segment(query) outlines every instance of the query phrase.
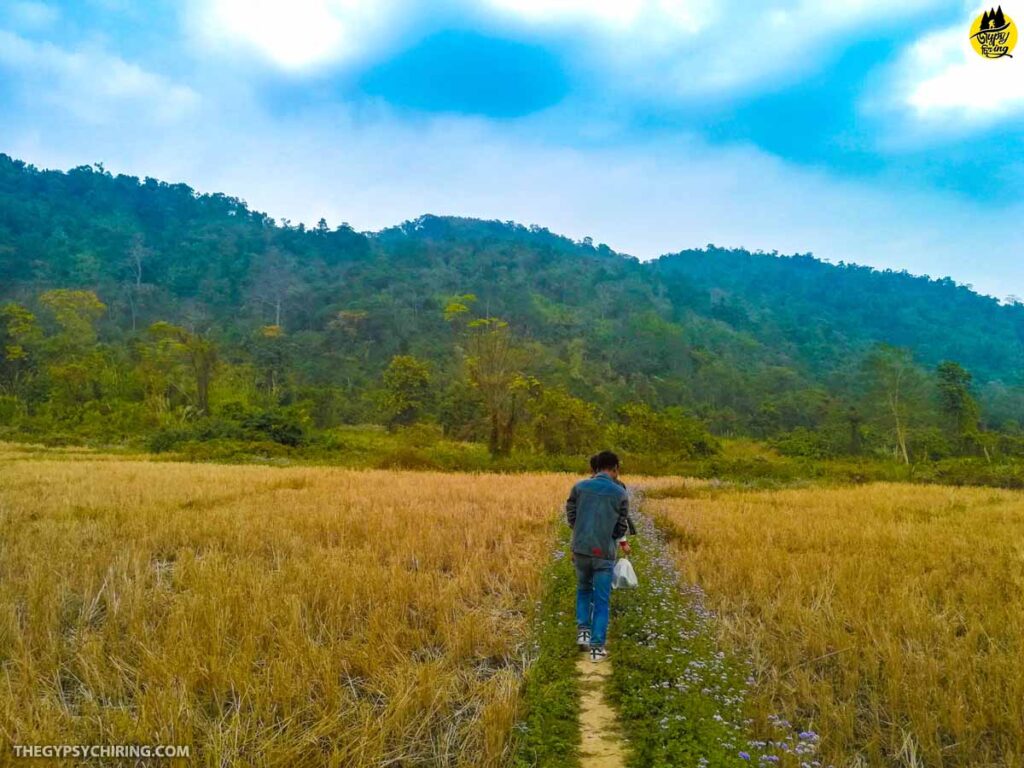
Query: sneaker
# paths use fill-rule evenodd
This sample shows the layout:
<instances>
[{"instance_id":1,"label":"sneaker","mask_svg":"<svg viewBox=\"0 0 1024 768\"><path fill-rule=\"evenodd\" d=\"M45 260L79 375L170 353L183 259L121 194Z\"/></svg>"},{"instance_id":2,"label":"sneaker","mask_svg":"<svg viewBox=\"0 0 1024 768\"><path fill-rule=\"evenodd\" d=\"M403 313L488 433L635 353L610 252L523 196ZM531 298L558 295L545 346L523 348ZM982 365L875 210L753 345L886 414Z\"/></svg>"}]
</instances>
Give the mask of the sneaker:
<instances>
[{"instance_id":1,"label":"sneaker","mask_svg":"<svg viewBox=\"0 0 1024 768\"><path fill-rule=\"evenodd\" d=\"M608 654L605 648L600 646L595 646L590 648L590 658L591 662L596 663L602 662L608 658Z\"/></svg>"},{"instance_id":2,"label":"sneaker","mask_svg":"<svg viewBox=\"0 0 1024 768\"><path fill-rule=\"evenodd\" d=\"M587 651L590 647L590 630L586 629L579 629L577 637L577 644L580 650Z\"/></svg>"}]
</instances>

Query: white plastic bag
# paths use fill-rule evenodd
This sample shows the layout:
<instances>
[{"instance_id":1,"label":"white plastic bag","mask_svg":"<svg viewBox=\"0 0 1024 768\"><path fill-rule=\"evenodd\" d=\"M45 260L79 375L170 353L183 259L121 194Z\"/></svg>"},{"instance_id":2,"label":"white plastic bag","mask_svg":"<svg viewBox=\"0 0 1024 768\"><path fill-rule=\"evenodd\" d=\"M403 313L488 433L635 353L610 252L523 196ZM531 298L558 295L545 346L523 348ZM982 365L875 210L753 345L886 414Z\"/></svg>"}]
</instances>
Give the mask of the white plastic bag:
<instances>
[{"instance_id":1,"label":"white plastic bag","mask_svg":"<svg viewBox=\"0 0 1024 768\"><path fill-rule=\"evenodd\" d=\"M616 561L614 568L612 585L614 589L634 589L638 587L638 580L634 569L628 558L622 557Z\"/></svg>"}]
</instances>

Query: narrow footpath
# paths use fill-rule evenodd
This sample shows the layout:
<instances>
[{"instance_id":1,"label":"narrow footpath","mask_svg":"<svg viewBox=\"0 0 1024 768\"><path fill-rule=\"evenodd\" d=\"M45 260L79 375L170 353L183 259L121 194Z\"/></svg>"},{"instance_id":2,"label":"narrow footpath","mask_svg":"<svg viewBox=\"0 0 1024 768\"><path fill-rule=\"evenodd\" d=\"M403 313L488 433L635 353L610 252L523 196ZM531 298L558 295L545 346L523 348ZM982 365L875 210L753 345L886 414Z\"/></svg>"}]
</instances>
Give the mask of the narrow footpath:
<instances>
[{"instance_id":1,"label":"narrow footpath","mask_svg":"<svg viewBox=\"0 0 1024 768\"><path fill-rule=\"evenodd\" d=\"M581 654L577 669L581 683L579 722L581 742L580 761L581 768L624 768L626 764L626 747L621 735L616 712L607 701L604 690L606 681L612 672L611 660L595 664L585 655Z\"/></svg>"},{"instance_id":2,"label":"narrow footpath","mask_svg":"<svg viewBox=\"0 0 1024 768\"><path fill-rule=\"evenodd\" d=\"M527 674L523 719L517 727L514 768L621 768L668 764L682 768L747 768L771 764L777 768L815 768L816 735L796 732L789 723L778 722L773 732L755 740L747 731L743 705L753 682L750 660L729 657L717 646L714 614L706 606L701 587L681 580L665 536L651 517L658 510L643 509L644 492L637 488L632 495L632 514L639 533L633 540L630 558L639 577L639 588L613 593L607 660L595 664L575 646L575 575L568 552L568 528L560 528L545 576L546 585L539 605L535 657Z\"/></svg>"}]
</instances>

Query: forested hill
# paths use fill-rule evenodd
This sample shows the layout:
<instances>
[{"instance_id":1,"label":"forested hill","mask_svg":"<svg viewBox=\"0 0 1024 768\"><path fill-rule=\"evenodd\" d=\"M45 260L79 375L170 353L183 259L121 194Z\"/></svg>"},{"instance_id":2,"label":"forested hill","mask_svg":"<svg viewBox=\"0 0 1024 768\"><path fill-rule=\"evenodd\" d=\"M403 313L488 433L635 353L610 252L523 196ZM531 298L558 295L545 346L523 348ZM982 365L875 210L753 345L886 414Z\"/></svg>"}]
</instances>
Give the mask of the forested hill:
<instances>
[{"instance_id":1,"label":"forested hill","mask_svg":"<svg viewBox=\"0 0 1024 768\"><path fill-rule=\"evenodd\" d=\"M94 292L105 308L95 311L96 338L107 359L133 365L155 322L165 321L210 340L241 391L269 387L281 402L316 401L320 422L379 420L381 378L397 354L425 362L431 370L433 416L449 428L462 417L470 423L474 406L461 369L469 318L506 319L522 370L546 387L589 401L610 417L622 403L641 401L657 408L681 405L721 434L750 433L769 436L800 427L817 428L870 395L865 375L879 342L907 349L923 377L944 360L956 361L974 376L971 386L991 426L1019 418L1024 305L1005 305L952 282L823 261L807 255L785 256L709 247L642 262L586 240L580 244L542 229L507 223L429 216L369 235L322 223L310 229L273 219L224 194L199 195L184 185L112 175L95 166L44 172L0 154L0 301L8 301L6 321L0 316L0 341L14 339L13 305L30 313L48 339L68 329L47 291L77 289ZM16 369L24 382L30 365L7 357L0 387L11 393ZM36 372L43 371L44 344L40 342ZM44 397L24 387L18 398Z\"/></svg>"},{"instance_id":2,"label":"forested hill","mask_svg":"<svg viewBox=\"0 0 1024 768\"><path fill-rule=\"evenodd\" d=\"M1004 305L946 277L937 279L843 263L832 265L808 254L789 256L708 247L704 250L691 250L660 258L652 264L661 282L670 287L675 305L703 306L703 313L755 334L770 346L792 344L801 349L798 357L820 373L846 361L851 350L878 342L911 348L920 361L933 364L946 358L963 362L981 380L1019 381L1024 367L1024 304Z\"/></svg>"}]
</instances>

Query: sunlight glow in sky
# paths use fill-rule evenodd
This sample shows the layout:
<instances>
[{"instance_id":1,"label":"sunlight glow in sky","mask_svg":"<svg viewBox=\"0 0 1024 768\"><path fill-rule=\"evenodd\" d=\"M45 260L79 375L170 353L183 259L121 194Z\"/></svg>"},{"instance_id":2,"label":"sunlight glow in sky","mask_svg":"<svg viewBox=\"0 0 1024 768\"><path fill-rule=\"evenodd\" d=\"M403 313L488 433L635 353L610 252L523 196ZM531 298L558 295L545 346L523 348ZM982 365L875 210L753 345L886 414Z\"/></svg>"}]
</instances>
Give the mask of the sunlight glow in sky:
<instances>
[{"instance_id":1,"label":"sunlight glow in sky","mask_svg":"<svg viewBox=\"0 0 1024 768\"><path fill-rule=\"evenodd\" d=\"M727 3L696 0L193 0L157 2L13 0L0 6L0 150L46 168L102 162L112 172L155 177L237 196L275 217L376 229L427 213L467 215L536 224L645 258L710 242L817 256L952 278L994 295L1024 294L1024 238L1012 226L1024 220L1020 191L1024 175L1024 47L1012 58L984 61L968 45L968 27L983 6L934 0L768 0ZM1024 0L1009 0L1002 9L1024 24Z\"/></svg>"}]
</instances>

